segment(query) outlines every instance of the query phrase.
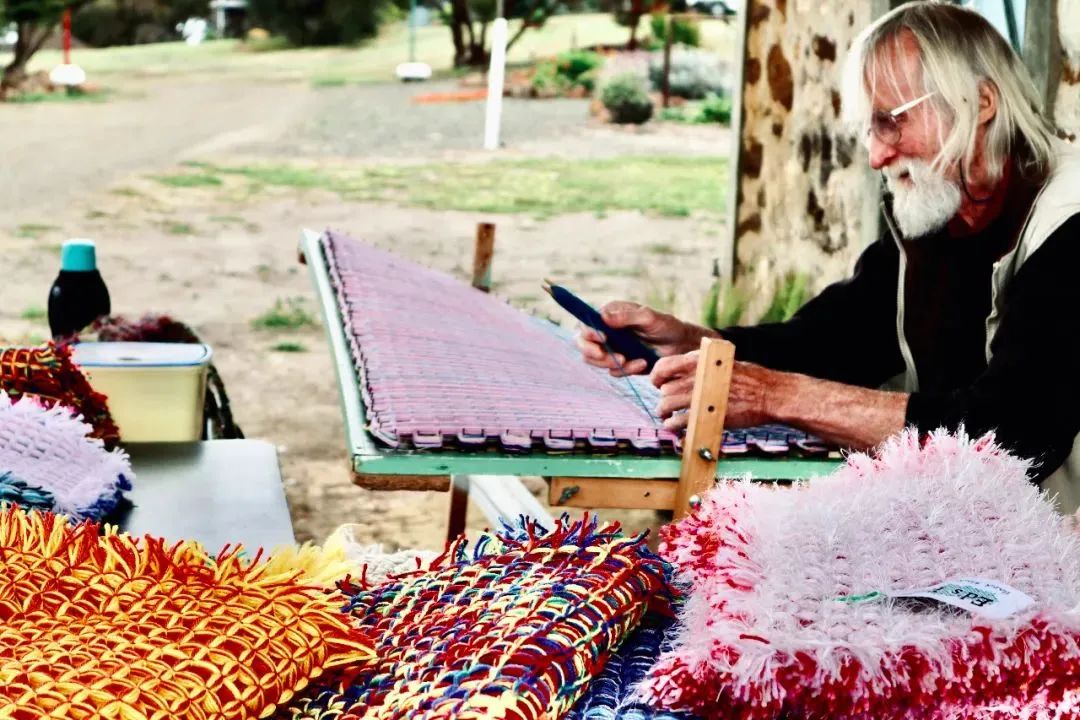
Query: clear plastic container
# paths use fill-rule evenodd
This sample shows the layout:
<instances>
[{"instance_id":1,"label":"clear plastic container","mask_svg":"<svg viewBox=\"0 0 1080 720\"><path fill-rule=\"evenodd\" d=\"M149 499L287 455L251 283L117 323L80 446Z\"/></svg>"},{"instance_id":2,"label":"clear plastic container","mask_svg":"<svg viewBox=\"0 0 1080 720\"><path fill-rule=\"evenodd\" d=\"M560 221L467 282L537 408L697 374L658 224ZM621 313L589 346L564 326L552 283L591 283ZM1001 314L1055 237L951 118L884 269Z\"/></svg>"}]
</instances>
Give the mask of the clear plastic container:
<instances>
[{"instance_id":1,"label":"clear plastic container","mask_svg":"<svg viewBox=\"0 0 1080 720\"><path fill-rule=\"evenodd\" d=\"M106 395L108 407L119 429L122 442L189 442L201 439L208 366L212 356L212 348L203 344L116 342L77 343L73 348L73 360L88 377L94 389Z\"/></svg>"}]
</instances>

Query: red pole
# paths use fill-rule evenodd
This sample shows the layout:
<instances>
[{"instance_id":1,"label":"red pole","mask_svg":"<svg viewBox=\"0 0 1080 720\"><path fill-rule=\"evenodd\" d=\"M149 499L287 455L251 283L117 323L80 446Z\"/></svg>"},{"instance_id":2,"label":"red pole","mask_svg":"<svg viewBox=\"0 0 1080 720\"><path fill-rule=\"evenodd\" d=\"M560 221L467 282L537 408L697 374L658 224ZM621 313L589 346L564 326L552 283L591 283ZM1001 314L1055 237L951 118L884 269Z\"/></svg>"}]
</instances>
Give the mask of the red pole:
<instances>
[{"instance_id":1,"label":"red pole","mask_svg":"<svg viewBox=\"0 0 1080 720\"><path fill-rule=\"evenodd\" d=\"M63 19L63 41L64 65L71 65L70 53L71 47L71 11L68 7L64 12Z\"/></svg>"}]
</instances>

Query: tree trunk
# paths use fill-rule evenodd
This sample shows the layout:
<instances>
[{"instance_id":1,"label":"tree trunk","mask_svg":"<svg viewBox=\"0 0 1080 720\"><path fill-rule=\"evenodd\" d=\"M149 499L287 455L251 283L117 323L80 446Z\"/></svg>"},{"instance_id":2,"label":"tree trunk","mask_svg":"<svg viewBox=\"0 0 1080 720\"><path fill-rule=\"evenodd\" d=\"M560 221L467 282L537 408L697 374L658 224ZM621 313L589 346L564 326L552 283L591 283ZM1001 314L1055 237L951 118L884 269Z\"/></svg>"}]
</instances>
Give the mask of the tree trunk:
<instances>
[{"instance_id":1,"label":"tree trunk","mask_svg":"<svg viewBox=\"0 0 1080 720\"><path fill-rule=\"evenodd\" d=\"M476 40L475 35L471 35L470 42L470 51L469 64L474 67L485 67L489 62L489 54L487 50L486 40L487 22L481 22L479 36Z\"/></svg>"},{"instance_id":2,"label":"tree trunk","mask_svg":"<svg viewBox=\"0 0 1080 720\"><path fill-rule=\"evenodd\" d=\"M0 99L4 98L8 92L17 88L26 80L26 67L25 62L21 62L17 60L14 60L4 68L3 74L0 78Z\"/></svg>"},{"instance_id":3,"label":"tree trunk","mask_svg":"<svg viewBox=\"0 0 1080 720\"><path fill-rule=\"evenodd\" d=\"M641 18L644 14L644 10L642 0L631 0L630 23L630 36L627 45L627 50L632 51L636 50L638 46L636 34Z\"/></svg>"},{"instance_id":4,"label":"tree trunk","mask_svg":"<svg viewBox=\"0 0 1080 720\"><path fill-rule=\"evenodd\" d=\"M469 64L472 34L471 21L467 0L452 0L451 32L454 45L454 67L461 67ZM468 43L464 35L467 28L470 36Z\"/></svg>"},{"instance_id":5,"label":"tree trunk","mask_svg":"<svg viewBox=\"0 0 1080 720\"><path fill-rule=\"evenodd\" d=\"M31 58L51 34L51 28L43 31L34 22L20 22L17 26L18 37L13 50L13 59L4 70L0 85L0 96L4 96L10 91L18 88L25 80L27 76L27 66Z\"/></svg>"}]
</instances>

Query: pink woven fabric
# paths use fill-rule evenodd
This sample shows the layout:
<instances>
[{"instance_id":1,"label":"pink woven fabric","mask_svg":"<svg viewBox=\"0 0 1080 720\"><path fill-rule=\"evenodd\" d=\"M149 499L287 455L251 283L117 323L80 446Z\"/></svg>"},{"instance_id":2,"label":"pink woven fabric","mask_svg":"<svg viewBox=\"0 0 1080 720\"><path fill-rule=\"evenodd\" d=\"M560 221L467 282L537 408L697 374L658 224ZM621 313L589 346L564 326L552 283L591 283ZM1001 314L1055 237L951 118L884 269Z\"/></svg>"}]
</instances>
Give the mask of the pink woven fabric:
<instances>
[{"instance_id":1,"label":"pink woven fabric","mask_svg":"<svg viewBox=\"0 0 1080 720\"><path fill-rule=\"evenodd\" d=\"M551 451L630 451L648 453L676 450L680 441L644 409L655 407L659 395L646 378L618 379L584 364L567 334L449 276L431 270L330 231L321 240L366 404L369 432L389 445L421 449L498 447L512 451L528 451L535 446ZM724 434L724 454L820 454L827 450L818 440L790 427L769 426Z\"/></svg>"},{"instance_id":2,"label":"pink woven fabric","mask_svg":"<svg viewBox=\"0 0 1080 720\"><path fill-rule=\"evenodd\" d=\"M419 448L484 446L496 442L508 449L528 450L537 442L552 450L569 450L580 444L593 450L612 449L623 443L643 451L671 447L676 436L658 425L633 398L626 383L584 365L571 346L531 317L447 275L436 272L332 232L323 237L324 249L360 377L371 433L393 447L407 443Z\"/></svg>"},{"instance_id":3,"label":"pink woven fabric","mask_svg":"<svg viewBox=\"0 0 1080 720\"><path fill-rule=\"evenodd\" d=\"M888 443L877 456L853 455L844 468L801 489L772 489L740 482L716 489L691 517L664 530L661 553L678 568L681 581L691 586L673 649L663 655L644 685L644 695L655 705L733 720L820 718L942 720L1024 718L1074 718L1080 716L1080 538L1026 478L1027 464L1001 451L990 437L975 441L940 433L922 445L911 432ZM1005 584L1034 598L1035 604L1003 620L913 606L874 595L923 588L959 578L979 578Z\"/></svg>"}]
</instances>

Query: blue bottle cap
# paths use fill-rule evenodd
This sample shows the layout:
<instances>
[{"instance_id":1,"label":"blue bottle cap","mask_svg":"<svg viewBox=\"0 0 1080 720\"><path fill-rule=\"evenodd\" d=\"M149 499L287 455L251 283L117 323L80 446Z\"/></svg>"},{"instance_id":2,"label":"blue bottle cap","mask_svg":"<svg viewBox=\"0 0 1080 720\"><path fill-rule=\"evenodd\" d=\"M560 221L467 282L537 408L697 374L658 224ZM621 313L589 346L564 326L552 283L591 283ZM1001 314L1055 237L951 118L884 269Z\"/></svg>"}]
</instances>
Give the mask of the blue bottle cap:
<instances>
[{"instance_id":1,"label":"blue bottle cap","mask_svg":"<svg viewBox=\"0 0 1080 720\"><path fill-rule=\"evenodd\" d=\"M96 270L96 247L94 241L86 239L73 239L63 242L61 256L61 271L68 271L83 272Z\"/></svg>"}]
</instances>

